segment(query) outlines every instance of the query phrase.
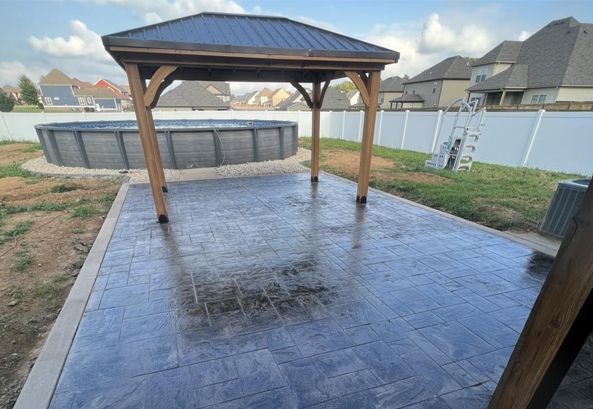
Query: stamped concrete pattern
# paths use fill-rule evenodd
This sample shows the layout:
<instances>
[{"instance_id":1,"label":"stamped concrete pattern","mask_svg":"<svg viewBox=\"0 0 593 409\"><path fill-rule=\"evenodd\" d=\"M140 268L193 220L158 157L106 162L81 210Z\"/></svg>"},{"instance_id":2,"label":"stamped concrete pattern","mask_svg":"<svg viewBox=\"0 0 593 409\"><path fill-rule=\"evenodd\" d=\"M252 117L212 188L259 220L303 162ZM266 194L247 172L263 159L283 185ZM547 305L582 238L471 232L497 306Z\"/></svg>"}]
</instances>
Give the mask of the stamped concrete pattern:
<instances>
[{"instance_id":1,"label":"stamped concrete pattern","mask_svg":"<svg viewBox=\"0 0 593 409\"><path fill-rule=\"evenodd\" d=\"M311 185L306 174L170 183L168 196L171 224L156 225L149 186L131 186L53 398L51 408L451 408L484 408L492 393L553 260L510 241L386 195L371 192L367 206L353 204L354 187L350 183L325 175L320 183ZM585 400L593 384L592 368L582 366L555 407L564 408Z\"/></svg>"}]
</instances>

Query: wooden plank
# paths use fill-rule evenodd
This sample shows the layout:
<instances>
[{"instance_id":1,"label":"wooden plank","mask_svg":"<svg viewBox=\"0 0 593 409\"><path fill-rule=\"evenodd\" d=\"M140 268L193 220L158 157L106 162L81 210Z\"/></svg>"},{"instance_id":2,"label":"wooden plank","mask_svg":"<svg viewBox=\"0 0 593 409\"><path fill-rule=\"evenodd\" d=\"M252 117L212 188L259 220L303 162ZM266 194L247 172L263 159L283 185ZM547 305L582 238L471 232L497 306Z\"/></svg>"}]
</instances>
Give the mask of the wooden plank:
<instances>
[{"instance_id":1,"label":"wooden plank","mask_svg":"<svg viewBox=\"0 0 593 409\"><path fill-rule=\"evenodd\" d=\"M156 71L151 78L148 86L145 91L143 100L146 107L150 107L153 106L153 102L157 99L157 94L160 89L161 93L163 89L161 86L164 80L179 67L175 65L161 65Z\"/></svg>"},{"instance_id":2,"label":"wooden plank","mask_svg":"<svg viewBox=\"0 0 593 409\"><path fill-rule=\"evenodd\" d=\"M525 325L489 405L489 409L524 409L544 408L552 397L593 328L593 184L590 184L582 203L563 241L550 271Z\"/></svg>"},{"instance_id":3,"label":"wooden plank","mask_svg":"<svg viewBox=\"0 0 593 409\"><path fill-rule=\"evenodd\" d=\"M369 62L387 64L391 64L397 62L389 58L365 58L343 57L326 57L316 56L294 55L270 54L244 53L205 51L157 48L137 47L112 46L105 48L109 51L117 52L138 53L164 54L171 55L211 56L216 57L241 58L245 58L269 60L292 60L313 61L344 62Z\"/></svg>"},{"instance_id":4,"label":"wooden plank","mask_svg":"<svg viewBox=\"0 0 593 409\"><path fill-rule=\"evenodd\" d=\"M313 105L311 110L312 112L312 126L311 157L311 182L318 182L319 178L320 158L320 111L321 85L318 81L313 83L312 95Z\"/></svg>"},{"instance_id":5,"label":"wooden plank","mask_svg":"<svg viewBox=\"0 0 593 409\"><path fill-rule=\"evenodd\" d=\"M368 103L366 103L364 118L363 132L360 159L358 181L357 196L356 200L360 203L366 203L367 201L369 179L370 177L370 169L372 154L372 148L377 108L377 101L379 93L380 79L380 71L374 71L370 73L368 80ZM363 81L358 77L360 82Z\"/></svg>"},{"instance_id":6,"label":"wooden plank","mask_svg":"<svg viewBox=\"0 0 593 409\"><path fill-rule=\"evenodd\" d=\"M295 81L292 81L291 84L294 88L296 88L303 97L308 107L311 109L313 108L313 101L308 93L301 84Z\"/></svg>"},{"instance_id":7,"label":"wooden plank","mask_svg":"<svg viewBox=\"0 0 593 409\"><path fill-rule=\"evenodd\" d=\"M323 103L325 95L331 81L332 80L327 80L329 81L325 81L320 94L318 104L320 108L323 106Z\"/></svg>"},{"instance_id":8,"label":"wooden plank","mask_svg":"<svg viewBox=\"0 0 593 409\"><path fill-rule=\"evenodd\" d=\"M367 86L361 78L358 73L349 71L345 72L348 77L354 84L357 88L360 93L361 98L365 106L369 107L370 96L368 91Z\"/></svg>"},{"instance_id":9,"label":"wooden plank","mask_svg":"<svg viewBox=\"0 0 593 409\"><path fill-rule=\"evenodd\" d=\"M156 158L152 150L153 148L151 140L151 128L154 129L154 124L152 121L152 117L148 115L149 112L143 104L142 105L145 85L141 79L137 65L133 64L126 64L125 68L130 88L132 98L134 102L134 107L141 141L150 184L157 215L158 222L163 223L168 222L168 218L167 211L156 163Z\"/></svg>"},{"instance_id":10,"label":"wooden plank","mask_svg":"<svg viewBox=\"0 0 593 409\"><path fill-rule=\"evenodd\" d=\"M158 143L157 135L152 114L152 110L149 108L145 108L149 119L150 127L150 141L152 145L152 152L155 157L155 163L157 166L157 172L159 179L160 184L163 192L167 192L168 190L165 177L160 153L160 149Z\"/></svg>"}]
</instances>

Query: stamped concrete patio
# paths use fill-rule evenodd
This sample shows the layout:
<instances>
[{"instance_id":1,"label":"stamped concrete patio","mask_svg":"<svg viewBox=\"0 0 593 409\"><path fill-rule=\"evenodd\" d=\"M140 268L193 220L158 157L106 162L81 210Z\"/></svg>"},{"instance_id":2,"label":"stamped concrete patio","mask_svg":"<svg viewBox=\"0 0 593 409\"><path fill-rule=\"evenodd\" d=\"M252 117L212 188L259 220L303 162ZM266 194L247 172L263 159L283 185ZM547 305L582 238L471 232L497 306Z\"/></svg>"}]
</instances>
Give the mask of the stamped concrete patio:
<instances>
[{"instance_id":1,"label":"stamped concrete patio","mask_svg":"<svg viewBox=\"0 0 593 409\"><path fill-rule=\"evenodd\" d=\"M353 199L355 185L325 174L318 185L310 183L308 174L278 176L171 183L169 188L171 224L155 225L152 199L148 185L131 186L52 401L52 408L287 408L312 406L322 408L484 408L506 363L552 259L499 236L384 194L371 192L367 206L357 206ZM573 398L572 392L565 392L566 403Z\"/></svg>"}]
</instances>

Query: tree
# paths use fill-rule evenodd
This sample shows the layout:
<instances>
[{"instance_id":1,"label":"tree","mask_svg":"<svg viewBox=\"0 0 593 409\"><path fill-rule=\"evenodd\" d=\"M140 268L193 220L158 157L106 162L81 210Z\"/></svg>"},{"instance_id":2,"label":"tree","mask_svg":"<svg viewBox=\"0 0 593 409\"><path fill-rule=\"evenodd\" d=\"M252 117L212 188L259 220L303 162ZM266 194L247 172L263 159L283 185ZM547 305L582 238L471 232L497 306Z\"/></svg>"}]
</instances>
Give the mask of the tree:
<instances>
[{"instance_id":1,"label":"tree","mask_svg":"<svg viewBox=\"0 0 593 409\"><path fill-rule=\"evenodd\" d=\"M26 104L31 105L38 105L39 101L39 97L38 92L35 86L31 80L27 76L23 75L19 79L19 86L21 93L22 98Z\"/></svg>"},{"instance_id":2,"label":"tree","mask_svg":"<svg viewBox=\"0 0 593 409\"><path fill-rule=\"evenodd\" d=\"M0 112L11 112L14 106L14 102L4 91L0 89Z\"/></svg>"},{"instance_id":3,"label":"tree","mask_svg":"<svg viewBox=\"0 0 593 409\"><path fill-rule=\"evenodd\" d=\"M346 80L335 85L334 88L340 91L348 92L351 91L356 90L356 86L350 80Z\"/></svg>"}]
</instances>

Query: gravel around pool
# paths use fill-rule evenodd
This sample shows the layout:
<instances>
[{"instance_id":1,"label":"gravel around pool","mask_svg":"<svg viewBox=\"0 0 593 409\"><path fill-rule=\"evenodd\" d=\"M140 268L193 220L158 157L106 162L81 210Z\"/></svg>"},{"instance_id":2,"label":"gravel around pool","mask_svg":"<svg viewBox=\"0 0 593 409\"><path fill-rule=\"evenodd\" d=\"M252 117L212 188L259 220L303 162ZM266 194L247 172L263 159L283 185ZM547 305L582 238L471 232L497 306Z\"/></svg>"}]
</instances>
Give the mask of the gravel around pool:
<instances>
[{"instance_id":1,"label":"gravel around pool","mask_svg":"<svg viewBox=\"0 0 593 409\"><path fill-rule=\"evenodd\" d=\"M165 176L168 181L173 181L197 179L206 179L226 177L233 177L267 175L307 172L307 168L300 163L310 159L310 150L299 148L297 154L286 159L231 165L226 165L218 167L175 170L177 169L165 169ZM47 162L44 156L27 161L21 167L30 172L53 176L73 177L114 178L129 177L130 183L148 183L147 171L143 169L118 170L110 169L89 169L81 167L72 167L58 166Z\"/></svg>"}]
</instances>

